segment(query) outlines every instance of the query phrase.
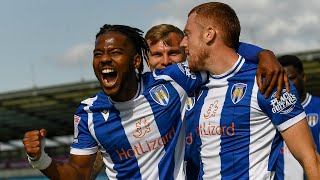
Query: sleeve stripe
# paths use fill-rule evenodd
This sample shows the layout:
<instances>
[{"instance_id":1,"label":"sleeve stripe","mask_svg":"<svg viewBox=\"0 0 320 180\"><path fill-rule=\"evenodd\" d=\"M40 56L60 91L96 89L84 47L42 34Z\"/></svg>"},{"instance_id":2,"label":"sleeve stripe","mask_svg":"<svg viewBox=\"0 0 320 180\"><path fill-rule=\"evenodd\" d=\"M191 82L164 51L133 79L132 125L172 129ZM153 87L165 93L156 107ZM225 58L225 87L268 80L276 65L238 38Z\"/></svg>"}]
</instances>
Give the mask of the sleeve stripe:
<instances>
[{"instance_id":1,"label":"sleeve stripe","mask_svg":"<svg viewBox=\"0 0 320 180\"><path fill-rule=\"evenodd\" d=\"M71 146L70 154L79 155L90 155L96 153L98 150L98 146L95 146L95 147L83 149L73 148Z\"/></svg>"},{"instance_id":2,"label":"sleeve stripe","mask_svg":"<svg viewBox=\"0 0 320 180\"><path fill-rule=\"evenodd\" d=\"M277 126L277 128L279 131L283 131L287 129L297 123L305 118L306 116L305 112L303 110L303 112L296 116L288 120Z\"/></svg>"}]
</instances>

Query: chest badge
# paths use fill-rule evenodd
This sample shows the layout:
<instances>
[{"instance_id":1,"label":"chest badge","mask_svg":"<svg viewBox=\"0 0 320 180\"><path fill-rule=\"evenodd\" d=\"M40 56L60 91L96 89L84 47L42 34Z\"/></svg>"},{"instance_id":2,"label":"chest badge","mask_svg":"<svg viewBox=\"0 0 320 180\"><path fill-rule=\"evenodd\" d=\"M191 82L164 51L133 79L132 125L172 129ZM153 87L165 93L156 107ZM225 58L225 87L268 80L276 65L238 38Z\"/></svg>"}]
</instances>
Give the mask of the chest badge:
<instances>
[{"instance_id":1,"label":"chest badge","mask_svg":"<svg viewBox=\"0 0 320 180\"><path fill-rule=\"evenodd\" d=\"M316 113L310 113L308 114L307 115L307 120L310 127L311 127L315 126L318 122L318 114Z\"/></svg>"},{"instance_id":2,"label":"chest badge","mask_svg":"<svg viewBox=\"0 0 320 180\"><path fill-rule=\"evenodd\" d=\"M241 83L237 83L233 85L231 91L231 98L233 103L236 104L241 101L241 100L244 96L246 92L247 88L247 84Z\"/></svg>"},{"instance_id":3,"label":"chest badge","mask_svg":"<svg viewBox=\"0 0 320 180\"><path fill-rule=\"evenodd\" d=\"M162 84L159 85L154 87L149 91L149 92L153 100L157 103L163 106L167 106L169 101L169 93L166 87Z\"/></svg>"}]
</instances>

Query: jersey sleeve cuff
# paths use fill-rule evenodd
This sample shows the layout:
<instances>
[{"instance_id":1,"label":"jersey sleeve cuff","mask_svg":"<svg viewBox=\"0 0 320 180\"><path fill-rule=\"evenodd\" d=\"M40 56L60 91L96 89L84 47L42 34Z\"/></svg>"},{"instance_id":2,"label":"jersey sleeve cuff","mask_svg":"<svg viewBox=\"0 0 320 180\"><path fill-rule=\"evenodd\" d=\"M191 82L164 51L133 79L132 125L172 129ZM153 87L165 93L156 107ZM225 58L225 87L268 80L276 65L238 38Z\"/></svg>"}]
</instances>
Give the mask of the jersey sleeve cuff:
<instances>
[{"instance_id":1,"label":"jersey sleeve cuff","mask_svg":"<svg viewBox=\"0 0 320 180\"><path fill-rule=\"evenodd\" d=\"M95 146L95 147L83 149L73 148L71 146L70 154L77 155L90 155L96 153L98 150L98 146Z\"/></svg>"},{"instance_id":2,"label":"jersey sleeve cuff","mask_svg":"<svg viewBox=\"0 0 320 180\"><path fill-rule=\"evenodd\" d=\"M292 118L277 126L277 128L279 131L283 131L297 123L305 118L306 116L305 112L303 110L303 112L296 116Z\"/></svg>"}]
</instances>

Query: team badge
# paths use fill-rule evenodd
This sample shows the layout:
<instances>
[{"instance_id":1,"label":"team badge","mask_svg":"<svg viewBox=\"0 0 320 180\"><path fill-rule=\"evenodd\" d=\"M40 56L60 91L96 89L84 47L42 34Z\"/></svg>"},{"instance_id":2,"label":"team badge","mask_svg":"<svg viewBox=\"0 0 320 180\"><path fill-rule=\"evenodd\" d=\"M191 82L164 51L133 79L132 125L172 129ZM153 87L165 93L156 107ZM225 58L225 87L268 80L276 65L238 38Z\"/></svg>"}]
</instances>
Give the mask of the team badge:
<instances>
[{"instance_id":1,"label":"team badge","mask_svg":"<svg viewBox=\"0 0 320 180\"><path fill-rule=\"evenodd\" d=\"M318 114L316 113L309 113L308 115L307 113L307 118L309 126L311 127L315 126L318 122Z\"/></svg>"},{"instance_id":2,"label":"team badge","mask_svg":"<svg viewBox=\"0 0 320 180\"><path fill-rule=\"evenodd\" d=\"M195 101L195 97L188 97L186 102L187 108L185 108L189 111L194 107Z\"/></svg>"},{"instance_id":3,"label":"team badge","mask_svg":"<svg viewBox=\"0 0 320 180\"><path fill-rule=\"evenodd\" d=\"M78 125L81 119L81 117L76 115L74 115L74 138L73 142L76 143L78 143L78 136L79 130L78 129Z\"/></svg>"},{"instance_id":4,"label":"team badge","mask_svg":"<svg viewBox=\"0 0 320 180\"><path fill-rule=\"evenodd\" d=\"M140 119L137 123L136 121L136 130L135 134L132 135L136 138L141 138L145 136L146 134L151 132L150 125L147 121L146 118L144 118Z\"/></svg>"},{"instance_id":5,"label":"team badge","mask_svg":"<svg viewBox=\"0 0 320 180\"><path fill-rule=\"evenodd\" d=\"M164 85L162 84L159 85L154 87L149 91L149 93L154 101L163 106L164 106L168 105L169 99L169 95L168 91Z\"/></svg>"},{"instance_id":6,"label":"team badge","mask_svg":"<svg viewBox=\"0 0 320 180\"><path fill-rule=\"evenodd\" d=\"M233 103L236 104L243 98L246 92L247 86L247 84L241 83L237 83L235 84L234 84L231 90L231 98Z\"/></svg>"}]
</instances>

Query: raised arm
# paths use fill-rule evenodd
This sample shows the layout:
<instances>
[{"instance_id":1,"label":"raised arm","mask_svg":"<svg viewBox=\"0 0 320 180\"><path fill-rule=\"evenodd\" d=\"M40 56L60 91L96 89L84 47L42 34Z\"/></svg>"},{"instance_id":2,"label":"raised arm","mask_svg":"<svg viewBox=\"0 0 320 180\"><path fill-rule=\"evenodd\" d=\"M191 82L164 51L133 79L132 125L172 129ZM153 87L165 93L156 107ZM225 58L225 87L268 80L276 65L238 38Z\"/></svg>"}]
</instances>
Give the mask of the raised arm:
<instances>
[{"instance_id":1,"label":"raised arm","mask_svg":"<svg viewBox=\"0 0 320 180\"><path fill-rule=\"evenodd\" d=\"M276 97L279 98L282 90L283 84L285 84L287 90L289 93L290 89L289 80L286 74L284 69L278 61L276 57L272 51L266 50L254 45L246 43L240 43L237 52L247 60L253 63L258 64L257 74L257 80L259 88L262 94L264 94L267 99L277 85L277 93Z\"/></svg>"},{"instance_id":2,"label":"raised arm","mask_svg":"<svg viewBox=\"0 0 320 180\"><path fill-rule=\"evenodd\" d=\"M310 131L306 118L304 118L304 119L292 126L285 130L281 132L281 134L289 149L292 154L299 162L303 168L306 175L309 180L319 180L320 178L320 158L310 132Z\"/></svg>"},{"instance_id":3,"label":"raised arm","mask_svg":"<svg viewBox=\"0 0 320 180\"><path fill-rule=\"evenodd\" d=\"M71 179L69 180L76 179L74 180L83 179L89 179L92 168L96 155L97 154L87 155L70 155L68 162L62 162L53 160L44 152L46 132L45 128L40 130L36 130L25 133L23 140L24 147L26 152L28 156L28 159L31 165L35 168L41 170L42 173L51 179Z\"/></svg>"}]
</instances>

